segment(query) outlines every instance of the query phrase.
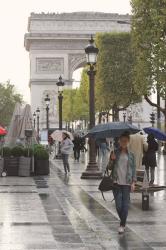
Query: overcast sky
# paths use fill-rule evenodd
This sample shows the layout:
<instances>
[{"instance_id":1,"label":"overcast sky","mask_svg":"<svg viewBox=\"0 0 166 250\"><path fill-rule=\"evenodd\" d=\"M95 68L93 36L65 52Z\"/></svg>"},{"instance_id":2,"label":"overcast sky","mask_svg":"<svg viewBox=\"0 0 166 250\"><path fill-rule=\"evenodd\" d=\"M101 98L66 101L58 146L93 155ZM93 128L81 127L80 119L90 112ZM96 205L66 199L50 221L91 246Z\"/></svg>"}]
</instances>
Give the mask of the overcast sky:
<instances>
[{"instance_id":1,"label":"overcast sky","mask_svg":"<svg viewBox=\"0 0 166 250\"><path fill-rule=\"evenodd\" d=\"M0 83L10 79L12 83L16 85L17 90L23 94L25 101L29 102L29 90L28 86L29 78L29 61L28 52L25 51L24 46L24 35L27 31L28 18L31 12L37 12L35 13L46 12L62 12L85 11L95 11L125 14L127 13L131 13L130 0L66 0L0 0Z\"/></svg>"}]
</instances>

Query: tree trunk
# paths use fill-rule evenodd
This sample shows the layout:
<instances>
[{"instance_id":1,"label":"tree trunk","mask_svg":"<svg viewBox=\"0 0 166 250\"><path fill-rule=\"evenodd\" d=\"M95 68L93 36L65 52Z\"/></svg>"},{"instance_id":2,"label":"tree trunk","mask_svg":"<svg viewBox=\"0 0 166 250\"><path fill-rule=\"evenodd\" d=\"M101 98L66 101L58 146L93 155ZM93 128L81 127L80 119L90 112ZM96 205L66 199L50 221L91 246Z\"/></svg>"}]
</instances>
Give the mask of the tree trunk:
<instances>
[{"instance_id":1,"label":"tree trunk","mask_svg":"<svg viewBox=\"0 0 166 250\"><path fill-rule=\"evenodd\" d=\"M102 113L100 111L99 116L99 124L101 124L102 117Z\"/></svg>"},{"instance_id":2,"label":"tree trunk","mask_svg":"<svg viewBox=\"0 0 166 250\"><path fill-rule=\"evenodd\" d=\"M165 100L165 126L164 124L165 134L166 132L166 98ZM166 154L166 143L165 141L163 153Z\"/></svg>"},{"instance_id":3,"label":"tree trunk","mask_svg":"<svg viewBox=\"0 0 166 250\"><path fill-rule=\"evenodd\" d=\"M108 111L106 116L107 118L107 124L109 121L109 111Z\"/></svg>"},{"instance_id":4,"label":"tree trunk","mask_svg":"<svg viewBox=\"0 0 166 250\"><path fill-rule=\"evenodd\" d=\"M116 104L114 106L114 120L115 122L119 121L119 110Z\"/></svg>"},{"instance_id":5,"label":"tree trunk","mask_svg":"<svg viewBox=\"0 0 166 250\"><path fill-rule=\"evenodd\" d=\"M161 128L161 122L160 117L161 119L160 109L161 105L160 100L160 96L158 92L158 89L157 91L157 107L158 105L157 110L157 126L160 130Z\"/></svg>"}]
</instances>

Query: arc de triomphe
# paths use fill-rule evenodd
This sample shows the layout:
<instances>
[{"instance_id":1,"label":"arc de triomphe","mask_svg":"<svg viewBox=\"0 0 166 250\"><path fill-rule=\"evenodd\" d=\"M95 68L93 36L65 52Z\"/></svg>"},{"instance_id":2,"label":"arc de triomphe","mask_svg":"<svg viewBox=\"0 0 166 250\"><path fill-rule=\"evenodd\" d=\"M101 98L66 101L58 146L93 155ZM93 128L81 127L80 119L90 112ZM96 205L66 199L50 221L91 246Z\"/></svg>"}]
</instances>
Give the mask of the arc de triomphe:
<instances>
[{"instance_id":1,"label":"arc de triomphe","mask_svg":"<svg viewBox=\"0 0 166 250\"><path fill-rule=\"evenodd\" d=\"M118 32L123 31L125 32L130 31L130 15L122 15L107 13L83 12L78 12L74 13L64 13L60 14L50 13L46 14L44 13L39 14L31 13L28 23L28 32L25 36L25 49L29 52L30 62L30 77L31 103L33 113L38 106L41 111L40 120L41 124L40 125L41 128L46 126L45 104L44 101L46 94L49 94L51 99L50 110L50 128L58 128L57 101L57 88L56 83L61 74L67 87L71 86L73 81L72 79L73 71L85 65L85 56L84 49L92 33L94 35L98 32Z\"/></svg>"}]
</instances>

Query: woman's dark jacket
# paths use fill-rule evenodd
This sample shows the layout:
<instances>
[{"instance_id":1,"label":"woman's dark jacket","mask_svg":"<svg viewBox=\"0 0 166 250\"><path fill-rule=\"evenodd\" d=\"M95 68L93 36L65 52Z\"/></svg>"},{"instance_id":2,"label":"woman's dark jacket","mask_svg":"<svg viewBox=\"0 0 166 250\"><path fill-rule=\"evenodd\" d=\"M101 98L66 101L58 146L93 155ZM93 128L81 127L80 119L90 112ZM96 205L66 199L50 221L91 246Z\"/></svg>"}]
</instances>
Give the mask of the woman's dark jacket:
<instances>
[{"instance_id":1,"label":"woman's dark jacket","mask_svg":"<svg viewBox=\"0 0 166 250\"><path fill-rule=\"evenodd\" d=\"M157 165L156 155L156 151L158 151L158 143L154 140L149 140L148 143L148 149L143 158L143 164L147 167L156 167Z\"/></svg>"}]
</instances>

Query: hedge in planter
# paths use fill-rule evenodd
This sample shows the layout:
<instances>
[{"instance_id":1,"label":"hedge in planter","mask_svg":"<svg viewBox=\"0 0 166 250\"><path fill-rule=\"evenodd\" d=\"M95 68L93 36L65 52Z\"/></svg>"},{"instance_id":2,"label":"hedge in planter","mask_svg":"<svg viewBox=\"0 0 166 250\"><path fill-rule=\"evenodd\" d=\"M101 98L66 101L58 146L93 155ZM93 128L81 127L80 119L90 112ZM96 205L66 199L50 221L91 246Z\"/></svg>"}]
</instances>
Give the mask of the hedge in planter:
<instances>
[{"instance_id":1,"label":"hedge in planter","mask_svg":"<svg viewBox=\"0 0 166 250\"><path fill-rule=\"evenodd\" d=\"M35 175L48 175L49 173L49 155L47 151L42 147L37 147L39 148L36 148L34 152L35 160Z\"/></svg>"},{"instance_id":2,"label":"hedge in planter","mask_svg":"<svg viewBox=\"0 0 166 250\"><path fill-rule=\"evenodd\" d=\"M1 176L4 169L4 158L0 158L0 176Z\"/></svg>"},{"instance_id":3,"label":"hedge in planter","mask_svg":"<svg viewBox=\"0 0 166 250\"><path fill-rule=\"evenodd\" d=\"M3 170L4 172L4 157L9 157L11 152L10 153L10 148L6 147L2 148L1 147L0 154L0 175L1 177Z\"/></svg>"},{"instance_id":4,"label":"hedge in planter","mask_svg":"<svg viewBox=\"0 0 166 250\"><path fill-rule=\"evenodd\" d=\"M22 147L18 146L11 148L11 156L6 158L5 159L5 169L7 173L8 176L18 176L19 166L19 157L20 157L24 155L24 149Z\"/></svg>"},{"instance_id":5,"label":"hedge in planter","mask_svg":"<svg viewBox=\"0 0 166 250\"><path fill-rule=\"evenodd\" d=\"M11 155L11 148L7 147L3 147L2 153L2 157L5 158L12 156Z\"/></svg>"},{"instance_id":6,"label":"hedge in planter","mask_svg":"<svg viewBox=\"0 0 166 250\"><path fill-rule=\"evenodd\" d=\"M31 159L33 152L31 148L27 149L29 148L25 148L24 151L24 155L19 158L19 171L18 175L23 177L27 177L30 176L31 168Z\"/></svg>"}]
</instances>

